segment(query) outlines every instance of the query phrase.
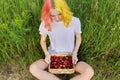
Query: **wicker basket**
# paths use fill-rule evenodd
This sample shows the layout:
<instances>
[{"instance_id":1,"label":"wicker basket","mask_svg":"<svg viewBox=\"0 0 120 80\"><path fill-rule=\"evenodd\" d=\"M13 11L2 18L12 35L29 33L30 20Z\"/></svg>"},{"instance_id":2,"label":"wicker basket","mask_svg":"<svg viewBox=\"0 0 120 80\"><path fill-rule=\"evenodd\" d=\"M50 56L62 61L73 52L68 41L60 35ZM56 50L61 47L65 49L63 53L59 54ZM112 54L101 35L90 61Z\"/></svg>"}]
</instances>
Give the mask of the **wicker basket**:
<instances>
[{"instance_id":1,"label":"wicker basket","mask_svg":"<svg viewBox=\"0 0 120 80\"><path fill-rule=\"evenodd\" d=\"M71 74L75 72L75 68L73 67L75 67L72 63L72 58L71 54L52 54L51 57L51 63L49 65L49 72L53 73L54 74Z\"/></svg>"}]
</instances>

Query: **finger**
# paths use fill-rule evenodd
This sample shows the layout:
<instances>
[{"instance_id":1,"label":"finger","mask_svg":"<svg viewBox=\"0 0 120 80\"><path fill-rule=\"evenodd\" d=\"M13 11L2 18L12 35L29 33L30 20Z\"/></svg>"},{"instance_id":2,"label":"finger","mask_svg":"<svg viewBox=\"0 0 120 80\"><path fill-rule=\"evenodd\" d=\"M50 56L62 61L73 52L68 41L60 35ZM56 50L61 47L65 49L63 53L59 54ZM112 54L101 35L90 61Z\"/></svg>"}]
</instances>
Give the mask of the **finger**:
<instances>
[{"instance_id":1,"label":"finger","mask_svg":"<svg viewBox=\"0 0 120 80\"><path fill-rule=\"evenodd\" d=\"M45 62L48 63L46 59L45 58Z\"/></svg>"},{"instance_id":2,"label":"finger","mask_svg":"<svg viewBox=\"0 0 120 80\"><path fill-rule=\"evenodd\" d=\"M78 61L78 59L76 59L76 64Z\"/></svg>"},{"instance_id":3,"label":"finger","mask_svg":"<svg viewBox=\"0 0 120 80\"><path fill-rule=\"evenodd\" d=\"M48 65L49 64L49 60L45 59L45 61Z\"/></svg>"},{"instance_id":4,"label":"finger","mask_svg":"<svg viewBox=\"0 0 120 80\"><path fill-rule=\"evenodd\" d=\"M75 65L77 62L77 60L75 60Z\"/></svg>"},{"instance_id":5,"label":"finger","mask_svg":"<svg viewBox=\"0 0 120 80\"><path fill-rule=\"evenodd\" d=\"M74 64L74 59L72 59L72 63Z\"/></svg>"},{"instance_id":6,"label":"finger","mask_svg":"<svg viewBox=\"0 0 120 80\"><path fill-rule=\"evenodd\" d=\"M48 64L50 64L51 60L50 62L50 58L48 61Z\"/></svg>"},{"instance_id":7,"label":"finger","mask_svg":"<svg viewBox=\"0 0 120 80\"><path fill-rule=\"evenodd\" d=\"M49 59L49 64L51 61L51 57L50 55L48 61Z\"/></svg>"},{"instance_id":8,"label":"finger","mask_svg":"<svg viewBox=\"0 0 120 80\"><path fill-rule=\"evenodd\" d=\"M74 64L76 64L78 60L79 59L74 59Z\"/></svg>"},{"instance_id":9,"label":"finger","mask_svg":"<svg viewBox=\"0 0 120 80\"><path fill-rule=\"evenodd\" d=\"M74 61L74 64L76 64L77 60L76 62L76 58Z\"/></svg>"},{"instance_id":10,"label":"finger","mask_svg":"<svg viewBox=\"0 0 120 80\"><path fill-rule=\"evenodd\" d=\"M74 58L72 62L73 62L74 65L75 63L75 59Z\"/></svg>"}]
</instances>

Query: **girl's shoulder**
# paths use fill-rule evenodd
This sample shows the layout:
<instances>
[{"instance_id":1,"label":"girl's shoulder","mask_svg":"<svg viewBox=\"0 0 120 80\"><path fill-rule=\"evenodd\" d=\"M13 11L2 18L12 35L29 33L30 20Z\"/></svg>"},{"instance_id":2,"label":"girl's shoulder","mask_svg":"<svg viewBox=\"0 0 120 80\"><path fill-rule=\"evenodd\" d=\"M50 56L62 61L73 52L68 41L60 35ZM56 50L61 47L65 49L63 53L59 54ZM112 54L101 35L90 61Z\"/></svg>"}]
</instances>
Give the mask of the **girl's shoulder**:
<instances>
[{"instance_id":1,"label":"girl's shoulder","mask_svg":"<svg viewBox=\"0 0 120 80\"><path fill-rule=\"evenodd\" d=\"M77 17L73 16L72 19L72 23L80 22L80 19Z\"/></svg>"}]
</instances>

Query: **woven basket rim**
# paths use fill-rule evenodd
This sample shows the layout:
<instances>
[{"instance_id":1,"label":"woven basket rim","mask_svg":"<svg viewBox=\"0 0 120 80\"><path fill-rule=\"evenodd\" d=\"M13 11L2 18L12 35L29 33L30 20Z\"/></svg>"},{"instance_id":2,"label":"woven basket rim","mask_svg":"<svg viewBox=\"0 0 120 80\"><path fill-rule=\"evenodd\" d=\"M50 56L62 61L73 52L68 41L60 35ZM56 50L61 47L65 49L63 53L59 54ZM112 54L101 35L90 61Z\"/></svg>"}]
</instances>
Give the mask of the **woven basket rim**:
<instances>
[{"instance_id":1,"label":"woven basket rim","mask_svg":"<svg viewBox=\"0 0 120 80\"><path fill-rule=\"evenodd\" d=\"M51 69L49 65L49 70L48 68L49 72L50 72L54 74L71 74L75 72L75 67L74 67L71 69Z\"/></svg>"}]
</instances>

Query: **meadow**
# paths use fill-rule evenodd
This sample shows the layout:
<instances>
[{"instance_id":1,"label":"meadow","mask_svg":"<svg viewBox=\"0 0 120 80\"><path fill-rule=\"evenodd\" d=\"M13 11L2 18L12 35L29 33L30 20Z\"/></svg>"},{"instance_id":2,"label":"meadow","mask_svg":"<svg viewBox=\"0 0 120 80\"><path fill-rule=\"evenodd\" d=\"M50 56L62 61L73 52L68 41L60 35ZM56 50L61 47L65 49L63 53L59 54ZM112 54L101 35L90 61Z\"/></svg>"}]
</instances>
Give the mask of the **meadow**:
<instances>
[{"instance_id":1,"label":"meadow","mask_svg":"<svg viewBox=\"0 0 120 80\"><path fill-rule=\"evenodd\" d=\"M79 50L78 54L78 58L79 58L84 61L91 65L94 69L95 70L95 74L92 80L120 80L120 27L120 0L67 0L67 2L71 10L74 14L74 16L79 17L82 27L82 43ZM44 58L44 54L41 48L39 41L40 41L40 37L38 29L41 21L40 22L41 9L43 4L43 0L0 0L0 80L38 80L32 76L29 72L29 68L30 64L37 60L41 58ZM64 80L66 80L70 77L74 75L74 74L70 75L57 75L60 77ZM49 45L49 41L47 41L47 45Z\"/></svg>"}]
</instances>

